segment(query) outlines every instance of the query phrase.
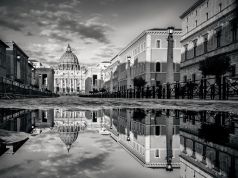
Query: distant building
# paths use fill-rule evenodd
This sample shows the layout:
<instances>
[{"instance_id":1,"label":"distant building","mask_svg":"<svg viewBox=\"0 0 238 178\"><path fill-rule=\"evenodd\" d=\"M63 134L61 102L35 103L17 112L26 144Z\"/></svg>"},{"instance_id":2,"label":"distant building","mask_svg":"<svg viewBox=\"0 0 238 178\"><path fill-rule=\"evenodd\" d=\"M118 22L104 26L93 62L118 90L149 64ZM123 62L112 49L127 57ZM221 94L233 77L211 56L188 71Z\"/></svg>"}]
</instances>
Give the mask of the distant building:
<instances>
[{"instance_id":1,"label":"distant building","mask_svg":"<svg viewBox=\"0 0 238 178\"><path fill-rule=\"evenodd\" d=\"M181 15L182 23L183 34L181 39L182 47L181 76L181 80L186 81L189 79L195 80L199 80L202 76L201 71L199 71L199 62L209 57L221 55L225 55L230 56L233 70L231 76L232 77L238 77L237 68L238 70L238 43L237 30L238 32L237 23L237 17L236 0L198 0L196 3Z\"/></svg>"},{"instance_id":2,"label":"distant building","mask_svg":"<svg viewBox=\"0 0 238 178\"><path fill-rule=\"evenodd\" d=\"M69 44L66 51L62 56L61 56L59 64L55 69L55 77L54 82L55 90L54 88L55 93L61 94L64 95L73 95L86 92L85 91L85 68L82 66L80 66L77 56L73 53L71 48Z\"/></svg>"},{"instance_id":3,"label":"distant building","mask_svg":"<svg viewBox=\"0 0 238 178\"><path fill-rule=\"evenodd\" d=\"M2 77L6 78L7 69L6 54L6 48L9 48L9 46L7 46L4 42L0 40L0 77Z\"/></svg>"},{"instance_id":4,"label":"distant building","mask_svg":"<svg viewBox=\"0 0 238 178\"><path fill-rule=\"evenodd\" d=\"M55 75L54 69L50 68L45 68L45 67L43 68L36 68L35 74L37 78L37 85L38 85L40 90L42 91L46 91L47 90L53 92L54 92L54 73Z\"/></svg>"},{"instance_id":5,"label":"distant building","mask_svg":"<svg viewBox=\"0 0 238 178\"><path fill-rule=\"evenodd\" d=\"M102 87L103 89L103 70L105 70L110 64L110 62L106 61L100 63L95 66L87 67L86 77L85 82L85 93L87 94L91 91L99 91Z\"/></svg>"},{"instance_id":6,"label":"distant building","mask_svg":"<svg viewBox=\"0 0 238 178\"><path fill-rule=\"evenodd\" d=\"M28 83L27 80L28 60L28 56L14 41L6 42L6 44L10 47L8 48L7 49L7 61L8 61L6 77L14 81L15 81L19 82L23 84L27 84Z\"/></svg>"}]
</instances>

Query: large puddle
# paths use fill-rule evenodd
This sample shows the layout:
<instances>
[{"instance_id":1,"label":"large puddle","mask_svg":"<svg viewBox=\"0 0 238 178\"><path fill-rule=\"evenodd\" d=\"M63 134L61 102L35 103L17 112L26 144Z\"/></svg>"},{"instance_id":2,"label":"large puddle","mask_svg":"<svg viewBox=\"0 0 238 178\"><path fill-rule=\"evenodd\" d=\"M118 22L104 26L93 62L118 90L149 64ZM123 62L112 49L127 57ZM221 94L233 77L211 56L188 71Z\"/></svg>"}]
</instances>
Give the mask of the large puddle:
<instances>
[{"instance_id":1,"label":"large puddle","mask_svg":"<svg viewBox=\"0 0 238 178\"><path fill-rule=\"evenodd\" d=\"M204 111L161 109L123 108L115 109L84 110L64 109L33 110L19 109L8 109L4 108L0 109L0 141L1 145L0 162L0 177L30 177L76 177L85 178L89 177L118 178L138 178L155 177L168 178L217 177L224 177L233 178L238 177L238 115L230 112Z\"/></svg>"}]
</instances>

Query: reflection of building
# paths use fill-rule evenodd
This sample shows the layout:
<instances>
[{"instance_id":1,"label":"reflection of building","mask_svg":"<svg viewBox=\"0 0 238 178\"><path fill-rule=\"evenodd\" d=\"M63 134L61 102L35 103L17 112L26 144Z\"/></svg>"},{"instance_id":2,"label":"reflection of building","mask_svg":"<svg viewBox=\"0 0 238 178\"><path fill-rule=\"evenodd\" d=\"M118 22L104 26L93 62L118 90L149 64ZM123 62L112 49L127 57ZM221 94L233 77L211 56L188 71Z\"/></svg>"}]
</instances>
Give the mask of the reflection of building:
<instances>
[{"instance_id":1,"label":"reflection of building","mask_svg":"<svg viewBox=\"0 0 238 178\"><path fill-rule=\"evenodd\" d=\"M54 81L55 93L64 94L62 95L68 94L72 95L77 94L81 92L83 93L85 90L85 69L79 64L77 56L73 53L71 47L68 45L66 52L61 56L59 65L56 67L55 72L55 77Z\"/></svg>"},{"instance_id":2,"label":"reflection of building","mask_svg":"<svg viewBox=\"0 0 238 178\"><path fill-rule=\"evenodd\" d=\"M107 125L111 127L113 132L115 133L115 130L119 134L118 138L118 142L124 147L138 160L146 167L166 167L168 163L168 159L171 158L173 167L179 167L179 119L168 115L167 113L162 113L162 111L156 110L146 111L142 109L120 109L115 112L115 110L111 112L106 111L104 112L108 117L107 119L113 118L112 120L106 121ZM170 115L174 113L171 111L165 111L167 112L171 112ZM117 116L114 116L116 112Z\"/></svg>"},{"instance_id":3,"label":"reflection of building","mask_svg":"<svg viewBox=\"0 0 238 178\"><path fill-rule=\"evenodd\" d=\"M201 73L199 70L199 62L209 57L220 55L227 55L231 57L231 61L233 66L233 70L232 75L237 77L238 61L237 45L238 40L237 33L238 30L237 25L237 20L235 17L237 9L235 9L236 4L237 0L199 0L181 16L182 22L183 35L181 41L183 46L182 50L181 73L181 79L185 81L188 79L197 80L201 79Z\"/></svg>"},{"instance_id":4,"label":"reflection of building","mask_svg":"<svg viewBox=\"0 0 238 178\"><path fill-rule=\"evenodd\" d=\"M238 176L238 146L237 142L238 134L238 130L236 121L233 121L232 116L227 113L221 112L206 112L208 111L194 112L187 111L181 112L180 110L180 125L181 159L181 168L180 170L182 178L191 177L222 178L220 177L234 178Z\"/></svg>"},{"instance_id":5,"label":"reflection of building","mask_svg":"<svg viewBox=\"0 0 238 178\"><path fill-rule=\"evenodd\" d=\"M58 110L54 110L54 116L55 116L54 120L55 126L57 129L57 131L59 134L60 139L64 142L68 151L68 153L73 143L77 140L79 132L85 128L86 126L86 124L84 120L85 118L85 112L79 111L70 111Z\"/></svg>"},{"instance_id":6,"label":"reflection of building","mask_svg":"<svg viewBox=\"0 0 238 178\"><path fill-rule=\"evenodd\" d=\"M6 69L7 67L6 54L6 48L8 48L8 47L5 43L0 40L0 78L2 77L6 78L6 71L7 73Z\"/></svg>"},{"instance_id":7,"label":"reflection of building","mask_svg":"<svg viewBox=\"0 0 238 178\"><path fill-rule=\"evenodd\" d=\"M160 83L166 83L167 61L167 53L168 41L167 43L168 34L167 29L151 29L145 31L130 43L122 50L118 54L117 56L112 59L112 66L109 65L110 71L105 71L107 76L105 82L107 86L106 87L114 90L115 91L128 89L133 86L133 79L137 77L142 77L147 83L147 85L152 86L158 85ZM179 72L179 65L181 57L180 46L180 42L181 30L176 29L174 33L174 65L174 80L178 82L180 77ZM109 87L108 82L115 86ZM114 68L116 64L117 69Z\"/></svg>"}]
</instances>

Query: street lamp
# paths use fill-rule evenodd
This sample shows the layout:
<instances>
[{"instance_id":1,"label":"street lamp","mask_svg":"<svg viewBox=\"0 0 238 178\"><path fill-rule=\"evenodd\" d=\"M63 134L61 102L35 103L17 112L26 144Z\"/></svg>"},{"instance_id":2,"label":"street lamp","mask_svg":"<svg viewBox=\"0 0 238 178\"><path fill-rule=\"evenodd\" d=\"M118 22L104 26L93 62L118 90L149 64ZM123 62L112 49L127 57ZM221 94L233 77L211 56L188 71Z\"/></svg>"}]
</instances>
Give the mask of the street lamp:
<instances>
[{"instance_id":1,"label":"street lamp","mask_svg":"<svg viewBox=\"0 0 238 178\"><path fill-rule=\"evenodd\" d=\"M174 31L174 27L168 27L168 42L167 57L167 71L166 82L168 83L172 83L174 82L174 78L173 63L173 54L174 42L173 35Z\"/></svg>"},{"instance_id":2,"label":"street lamp","mask_svg":"<svg viewBox=\"0 0 238 178\"><path fill-rule=\"evenodd\" d=\"M168 27L168 34L173 34L174 32L174 27Z\"/></svg>"}]
</instances>

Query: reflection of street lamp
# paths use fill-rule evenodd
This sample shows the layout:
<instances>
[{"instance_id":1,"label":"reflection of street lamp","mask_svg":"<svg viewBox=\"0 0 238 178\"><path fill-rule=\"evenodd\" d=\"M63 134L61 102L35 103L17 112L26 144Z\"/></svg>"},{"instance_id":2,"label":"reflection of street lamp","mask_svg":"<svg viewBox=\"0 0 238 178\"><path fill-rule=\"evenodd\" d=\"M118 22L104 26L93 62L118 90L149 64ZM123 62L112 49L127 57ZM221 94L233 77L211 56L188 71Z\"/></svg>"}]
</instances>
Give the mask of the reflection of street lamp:
<instances>
[{"instance_id":1,"label":"reflection of street lamp","mask_svg":"<svg viewBox=\"0 0 238 178\"><path fill-rule=\"evenodd\" d=\"M166 82L168 83L172 83L174 82L174 78L173 63L173 51L174 41L173 39L174 27L168 27L168 42L167 57L167 73Z\"/></svg>"}]
</instances>

